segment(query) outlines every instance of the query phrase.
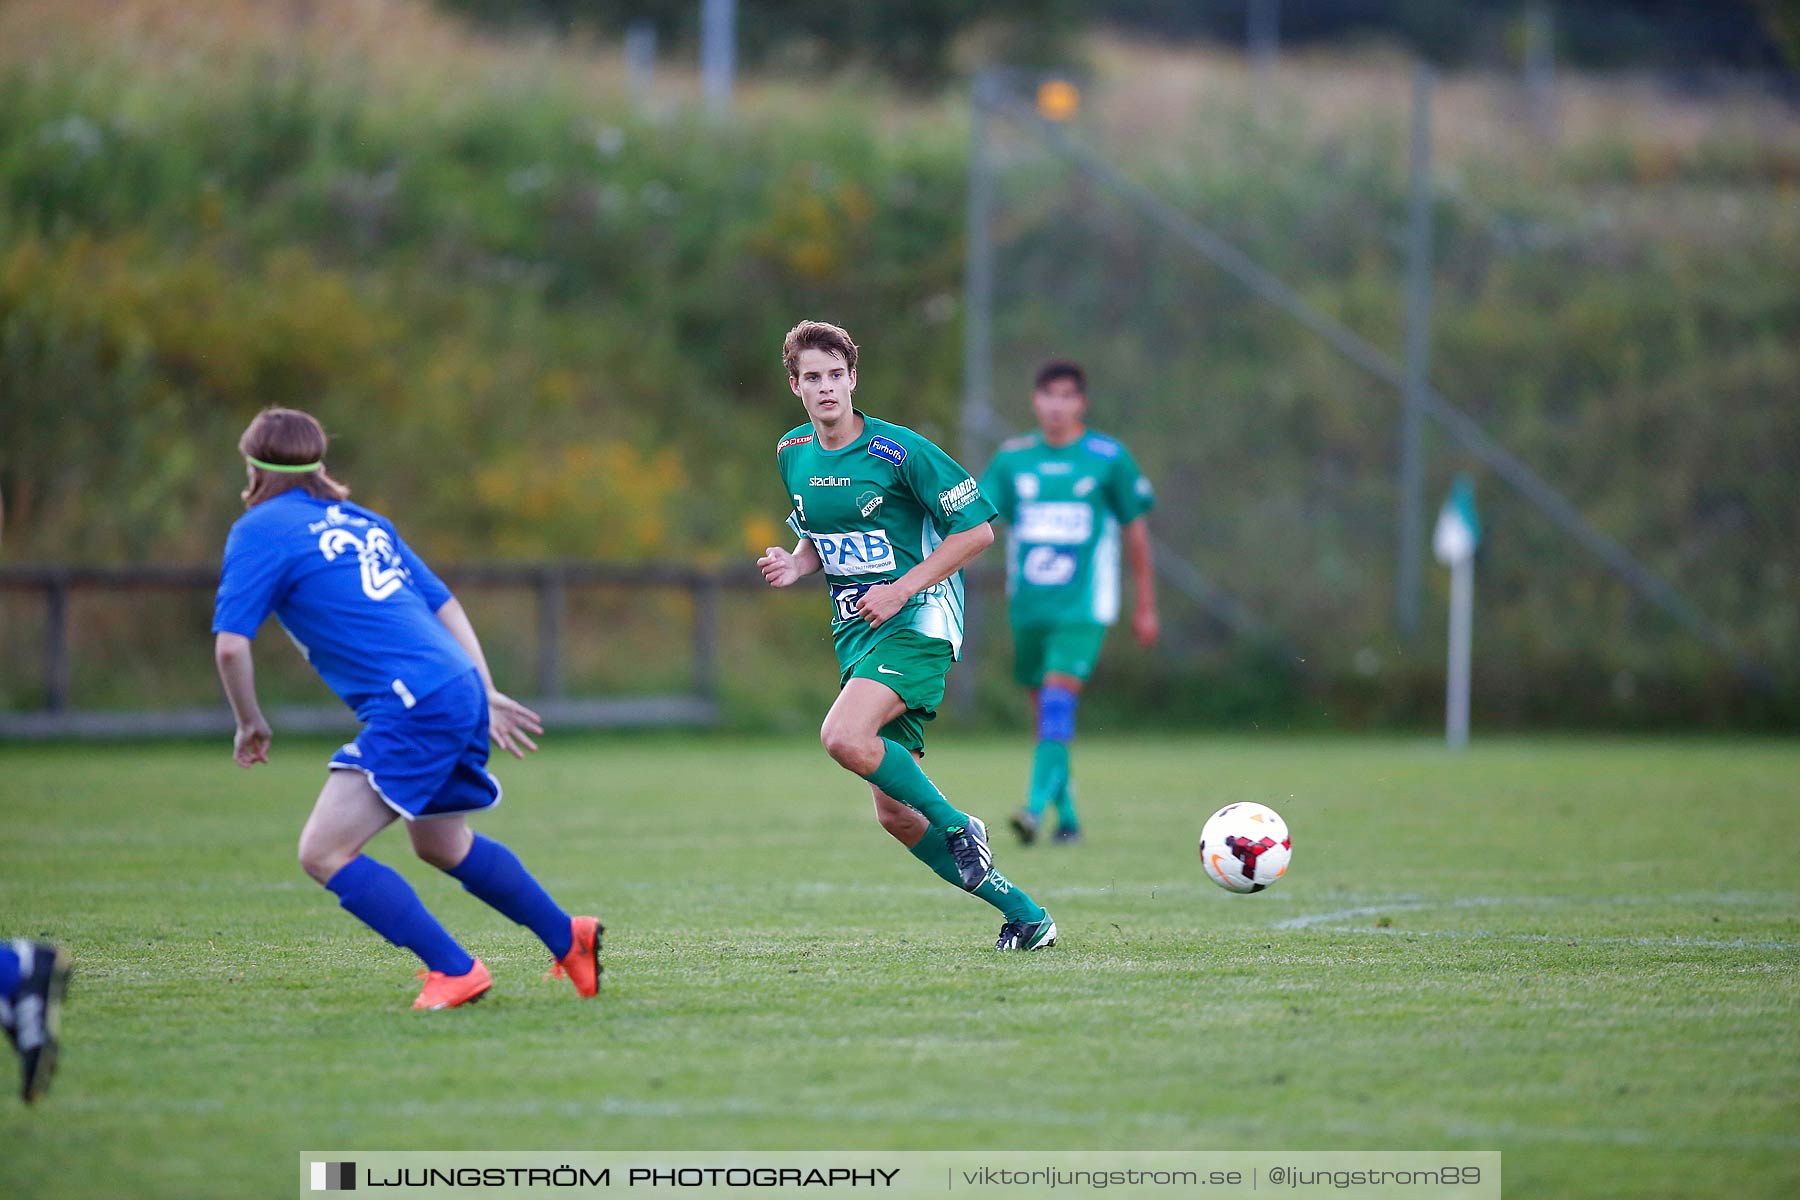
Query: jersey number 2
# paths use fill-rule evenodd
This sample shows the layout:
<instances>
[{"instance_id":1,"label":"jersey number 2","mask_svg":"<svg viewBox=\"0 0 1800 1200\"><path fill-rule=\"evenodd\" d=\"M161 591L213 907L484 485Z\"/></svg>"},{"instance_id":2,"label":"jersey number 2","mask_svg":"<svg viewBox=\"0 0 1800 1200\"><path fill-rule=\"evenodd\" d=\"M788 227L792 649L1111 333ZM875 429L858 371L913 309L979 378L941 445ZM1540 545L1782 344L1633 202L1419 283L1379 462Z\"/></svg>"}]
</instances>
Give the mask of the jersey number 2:
<instances>
[{"instance_id":1,"label":"jersey number 2","mask_svg":"<svg viewBox=\"0 0 1800 1200\"><path fill-rule=\"evenodd\" d=\"M348 550L355 549L359 563L362 589L369 598L376 601L385 600L403 586L407 573L385 531L377 525L369 529L365 540L349 530L339 527L330 528L320 537L319 548L327 561L333 561Z\"/></svg>"}]
</instances>

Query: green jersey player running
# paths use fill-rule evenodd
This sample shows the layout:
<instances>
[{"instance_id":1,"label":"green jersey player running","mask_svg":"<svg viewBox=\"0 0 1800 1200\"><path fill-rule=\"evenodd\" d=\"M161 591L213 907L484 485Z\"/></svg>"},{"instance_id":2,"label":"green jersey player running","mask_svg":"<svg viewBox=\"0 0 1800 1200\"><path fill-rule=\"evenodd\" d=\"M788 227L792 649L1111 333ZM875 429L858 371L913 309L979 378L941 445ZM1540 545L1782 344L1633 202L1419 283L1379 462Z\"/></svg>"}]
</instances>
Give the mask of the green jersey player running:
<instances>
[{"instance_id":1,"label":"green jersey player running","mask_svg":"<svg viewBox=\"0 0 1800 1200\"><path fill-rule=\"evenodd\" d=\"M771 546L757 563L771 586L784 589L821 570L826 574L842 690L821 726L823 747L837 763L869 782L880 824L940 877L1000 909L1004 918L996 948L1034 951L1054 945L1058 929L1046 910L994 868L983 821L952 805L921 769L924 723L934 718L951 664L961 653L964 596L961 569L992 544L995 511L968 472L917 432L864 415L852 406L858 351L847 332L833 325L804 320L786 336L783 352L790 387L802 402L810 422L789 432L777 445L778 468L793 508L788 523L801 538L793 551Z\"/></svg>"},{"instance_id":2,"label":"green jersey player running","mask_svg":"<svg viewBox=\"0 0 1800 1200\"><path fill-rule=\"evenodd\" d=\"M1032 401L1040 431L1006 441L984 475L981 487L1010 526L1007 549L1009 604L1015 642L1015 678L1031 692L1037 717L1036 742L1027 806L1013 816L1012 826L1026 845L1036 840L1046 808L1057 806L1059 842L1081 839L1069 764L1079 693L1095 665L1108 628L1118 617L1121 541L1128 555L1134 580L1133 634L1147 648L1159 635L1149 537L1145 516L1153 505L1153 489L1121 442L1086 428L1086 378L1078 364L1053 360L1038 370Z\"/></svg>"}]
</instances>

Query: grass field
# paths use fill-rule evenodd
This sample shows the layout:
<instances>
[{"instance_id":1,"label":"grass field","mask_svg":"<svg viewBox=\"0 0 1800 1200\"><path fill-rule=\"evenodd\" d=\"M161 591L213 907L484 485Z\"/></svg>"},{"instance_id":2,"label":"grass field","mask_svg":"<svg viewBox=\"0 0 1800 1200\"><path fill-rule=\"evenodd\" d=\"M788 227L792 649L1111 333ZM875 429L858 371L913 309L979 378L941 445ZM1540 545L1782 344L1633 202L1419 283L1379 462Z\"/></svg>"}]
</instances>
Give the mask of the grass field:
<instances>
[{"instance_id":1,"label":"grass field","mask_svg":"<svg viewBox=\"0 0 1800 1200\"><path fill-rule=\"evenodd\" d=\"M1800 1195L1800 745L1769 742L1506 740L1454 757L1421 740L1088 738L1077 749L1091 839L1081 847L1014 848L998 824L1020 789L1026 749L1016 740L938 741L933 777L993 824L1000 866L1052 908L1064 938L1050 953L1001 956L990 950L999 918L896 849L870 818L866 794L808 742L671 737L551 740L536 761L499 767L508 798L480 827L512 844L563 901L609 923L606 988L596 1005L541 977L546 958L535 941L405 854L395 830L373 843L496 974L496 989L482 1006L426 1016L409 1011L415 964L346 917L293 863L293 841L321 777L325 744L276 741L273 766L242 774L222 746L0 748L0 932L57 937L77 955L63 1074L40 1109L0 1101L0 1193L11 1197L290 1195L298 1149L932 1148L1500 1149L1509 1197ZM1272 803L1293 826L1295 865L1275 890L1230 897L1203 879L1193 841L1213 807L1244 798Z\"/></svg>"}]
</instances>

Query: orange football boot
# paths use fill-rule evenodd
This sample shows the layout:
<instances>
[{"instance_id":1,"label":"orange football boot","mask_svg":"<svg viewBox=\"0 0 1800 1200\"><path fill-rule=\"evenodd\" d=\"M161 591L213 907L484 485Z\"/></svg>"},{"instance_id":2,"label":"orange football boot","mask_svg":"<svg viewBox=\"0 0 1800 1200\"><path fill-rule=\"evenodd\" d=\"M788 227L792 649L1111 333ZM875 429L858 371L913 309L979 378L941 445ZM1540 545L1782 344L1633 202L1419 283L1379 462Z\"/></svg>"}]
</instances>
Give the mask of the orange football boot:
<instances>
[{"instance_id":1,"label":"orange football boot","mask_svg":"<svg viewBox=\"0 0 1800 1200\"><path fill-rule=\"evenodd\" d=\"M470 972L454 977L438 971L420 971L417 976L425 980L424 986L412 1006L415 1010L440 1010L478 1001L492 986L492 974L478 958Z\"/></svg>"},{"instance_id":2,"label":"orange football boot","mask_svg":"<svg viewBox=\"0 0 1800 1200\"><path fill-rule=\"evenodd\" d=\"M555 963L546 978L569 978L580 997L592 997L597 994L603 969L598 959L604 927L596 918L589 916L578 916L571 919L573 939L570 952Z\"/></svg>"}]
</instances>

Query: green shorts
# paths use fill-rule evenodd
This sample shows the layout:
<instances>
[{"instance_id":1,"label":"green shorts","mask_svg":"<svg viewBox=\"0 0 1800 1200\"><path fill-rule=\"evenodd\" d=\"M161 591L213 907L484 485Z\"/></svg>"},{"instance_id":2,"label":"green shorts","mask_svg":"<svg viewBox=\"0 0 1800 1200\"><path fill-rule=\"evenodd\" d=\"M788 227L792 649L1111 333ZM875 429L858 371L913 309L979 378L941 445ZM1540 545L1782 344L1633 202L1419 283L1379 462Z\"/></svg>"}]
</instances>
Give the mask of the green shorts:
<instances>
[{"instance_id":1,"label":"green shorts","mask_svg":"<svg viewBox=\"0 0 1800 1200\"><path fill-rule=\"evenodd\" d=\"M924 722L933 720L945 693L945 679L955 657L951 643L905 628L879 641L859 660L842 671L841 686L853 678L868 678L893 690L907 706L907 710L881 728L880 735L913 752L923 753Z\"/></svg>"},{"instance_id":2,"label":"green shorts","mask_svg":"<svg viewBox=\"0 0 1800 1200\"><path fill-rule=\"evenodd\" d=\"M1046 673L1066 674L1085 681L1093 671L1109 626L1093 623L1071 623L1051 626L1014 627L1015 678L1024 687L1035 689L1041 686Z\"/></svg>"}]
</instances>

